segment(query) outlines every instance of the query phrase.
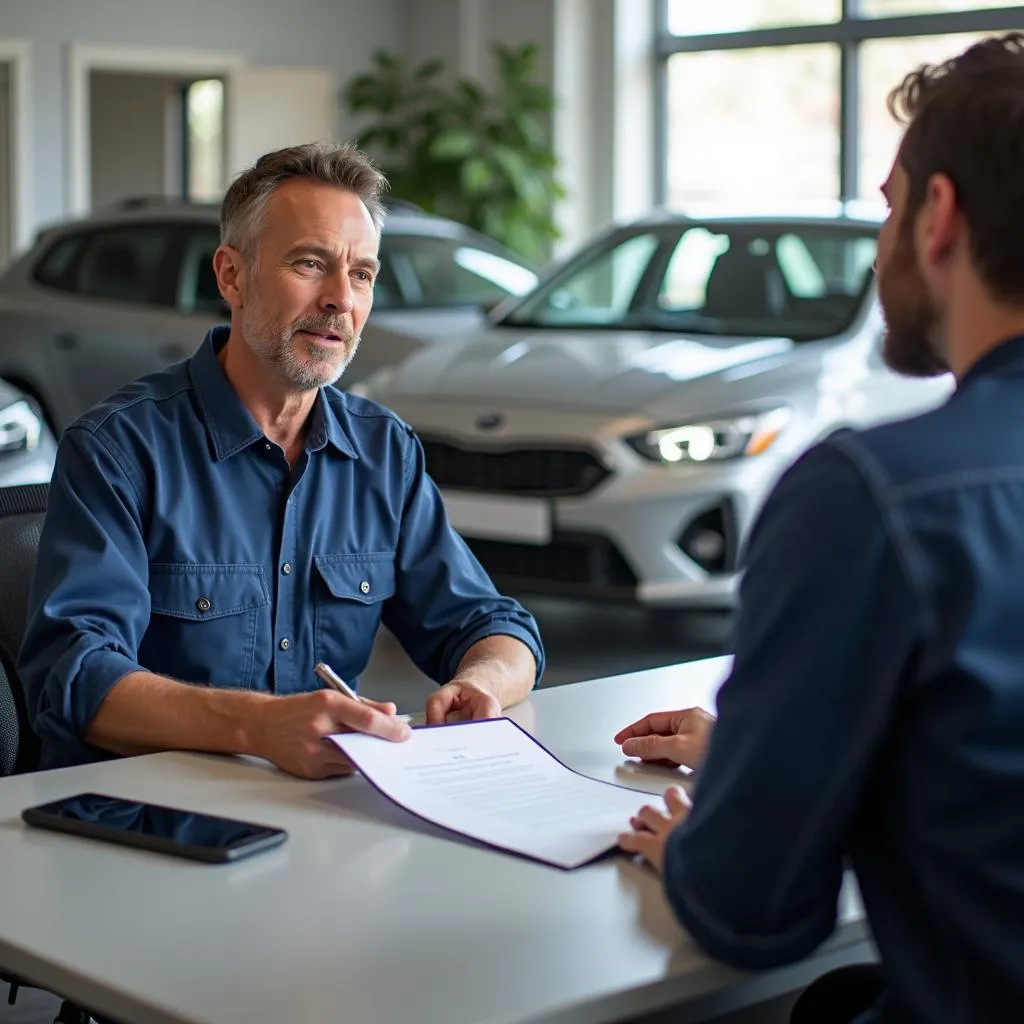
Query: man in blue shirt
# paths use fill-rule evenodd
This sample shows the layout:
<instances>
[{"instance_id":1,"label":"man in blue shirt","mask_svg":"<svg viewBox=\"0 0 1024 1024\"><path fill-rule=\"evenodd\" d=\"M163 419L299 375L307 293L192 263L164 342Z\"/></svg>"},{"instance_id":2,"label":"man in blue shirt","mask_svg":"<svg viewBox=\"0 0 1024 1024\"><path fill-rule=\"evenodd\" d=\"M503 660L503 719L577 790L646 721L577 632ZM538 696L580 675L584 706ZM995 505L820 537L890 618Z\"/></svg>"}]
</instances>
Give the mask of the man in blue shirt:
<instances>
[{"instance_id":1,"label":"man in blue shirt","mask_svg":"<svg viewBox=\"0 0 1024 1024\"><path fill-rule=\"evenodd\" d=\"M251 753L299 776L319 778L348 771L351 766L324 736L351 728L399 741L409 734L392 706L360 702L319 686L312 668L322 660L355 685L383 621L425 673L444 684L427 702L427 721L491 717L529 693L544 665L536 623L517 603L499 594L447 520L440 495L426 473L422 448L410 429L387 409L332 387L355 352L372 303L381 222L383 177L356 150L312 145L270 153L234 182L222 203L222 245L213 259L220 291L231 309L231 326L212 330L194 357L129 385L75 422L62 439L50 493L19 667L46 768L163 749Z\"/></svg>"},{"instance_id":2,"label":"man in blue shirt","mask_svg":"<svg viewBox=\"0 0 1024 1024\"><path fill-rule=\"evenodd\" d=\"M641 809L621 846L644 855L664 876L665 891L679 919L710 954L740 968L765 968L802 959L833 931L844 865L855 869L882 962L883 989L874 1008L848 1000L843 1013L797 1008L793 1021L883 1021L887 1024L987 1024L1024 1018L1024 34L982 41L948 64L912 73L889 102L909 123L884 192L892 210L878 240L878 287L887 322L885 356L894 370L921 376L953 371L958 388L946 405L919 418L858 433L840 432L805 455L779 483L750 538L731 676L720 692L718 723L687 712L648 717L618 734L626 753L702 764L690 806L679 790L666 794L666 807Z\"/></svg>"}]
</instances>

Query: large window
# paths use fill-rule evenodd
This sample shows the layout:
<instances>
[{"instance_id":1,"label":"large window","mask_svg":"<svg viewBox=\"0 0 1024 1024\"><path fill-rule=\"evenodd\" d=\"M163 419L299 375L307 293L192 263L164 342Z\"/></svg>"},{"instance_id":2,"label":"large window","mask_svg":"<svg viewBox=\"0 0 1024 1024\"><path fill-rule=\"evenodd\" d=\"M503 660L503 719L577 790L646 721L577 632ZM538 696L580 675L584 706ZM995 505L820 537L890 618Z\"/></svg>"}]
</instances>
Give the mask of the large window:
<instances>
[{"instance_id":1,"label":"large window","mask_svg":"<svg viewBox=\"0 0 1024 1024\"><path fill-rule=\"evenodd\" d=\"M704 201L730 200L741 197L746 201L835 198L839 187L839 47L828 44L681 53L668 58L669 204L679 209ZM756 171L750 157L757 153Z\"/></svg>"},{"instance_id":2,"label":"large window","mask_svg":"<svg viewBox=\"0 0 1024 1024\"><path fill-rule=\"evenodd\" d=\"M889 171L902 130L886 110L886 95L907 73L923 63L941 62L987 34L1024 28L1024 0L732 0L708 3L695 0L661 0L662 19L659 39L661 107L658 199L679 210L695 209L707 202L740 210L777 208L834 200L879 199L879 188Z\"/></svg>"}]
</instances>

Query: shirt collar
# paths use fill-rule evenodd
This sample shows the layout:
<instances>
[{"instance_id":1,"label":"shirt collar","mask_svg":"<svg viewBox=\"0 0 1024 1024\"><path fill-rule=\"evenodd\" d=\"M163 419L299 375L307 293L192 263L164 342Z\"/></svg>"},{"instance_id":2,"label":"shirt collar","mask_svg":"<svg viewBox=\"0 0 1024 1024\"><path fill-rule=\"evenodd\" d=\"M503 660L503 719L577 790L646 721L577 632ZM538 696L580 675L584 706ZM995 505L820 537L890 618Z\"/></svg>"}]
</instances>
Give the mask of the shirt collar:
<instances>
[{"instance_id":1,"label":"shirt collar","mask_svg":"<svg viewBox=\"0 0 1024 1024\"><path fill-rule=\"evenodd\" d=\"M1024 370L1024 334L1002 342L987 352L969 368L959 381L957 388L961 389L975 379L983 377L1000 376L1012 370Z\"/></svg>"},{"instance_id":2,"label":"shirt collar","mask_svg":"<svg viewBox=\"0 0 1024 1024\"><path fill-rule=\"evenodd\" d=\"M218 353L227 341L230 331L229 326L218 326L211 329L190 362L189 372L216 460L226 459L254 443L265 439L263 433L233 388L218 359ZM320 387L312 413L306 443L307 450L317 451L329 444L350 458L358 458L358 454L344 430L324 388Z\"/></svg>"}]
</instances>

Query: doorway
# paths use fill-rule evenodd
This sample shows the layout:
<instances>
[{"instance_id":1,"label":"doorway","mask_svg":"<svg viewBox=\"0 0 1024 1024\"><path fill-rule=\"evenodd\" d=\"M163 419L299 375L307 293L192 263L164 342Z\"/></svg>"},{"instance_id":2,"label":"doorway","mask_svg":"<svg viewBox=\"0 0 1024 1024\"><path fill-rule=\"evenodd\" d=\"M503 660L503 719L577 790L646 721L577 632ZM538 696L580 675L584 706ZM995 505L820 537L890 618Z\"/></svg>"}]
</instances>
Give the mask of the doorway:
<instances>
[{"instance_id":1,"label":"doorway","mask_svg":"<svg viewBox=\"0 0 1024 1024\"><path fill-rule=\"evenodd\" d=\"M30 241L30 218L29 175L30 153L29 128L30 118L28 81L29 48L27 42L0 40L0 269Z\"/></svg>"},{"instance_id":2,"label":"doorway","mask_svg":"<svg viewBox=\"0 0 1024 1024\"><path fill-rule=\"evenodd\" d=\"M160 198L202 202L217 200L225 188L226 143L223 77L194 78L177 75L101 70L89 71L89 205L93 209L112 205L129 199Z\"/></svg>"}]
</instances>

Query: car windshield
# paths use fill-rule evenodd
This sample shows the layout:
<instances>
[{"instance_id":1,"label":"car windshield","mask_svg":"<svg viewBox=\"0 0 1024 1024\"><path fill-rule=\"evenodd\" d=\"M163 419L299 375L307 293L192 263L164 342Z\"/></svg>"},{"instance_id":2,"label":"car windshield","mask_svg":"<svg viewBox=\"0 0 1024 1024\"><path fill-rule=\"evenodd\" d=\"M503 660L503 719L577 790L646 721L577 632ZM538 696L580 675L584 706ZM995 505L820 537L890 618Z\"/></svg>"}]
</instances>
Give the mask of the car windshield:
<instances>
[{"instance_id":1,"label":"car windshield","mask_svg":"<svg viewBox=\"0 0 1024 1024\"><path fill-rule=\"evenodd\" d=\"M517 305L501 321L508 325L560 328L628 328L740 337L781 336L800 341L832 336L846 329L856 316L871 279L878 229L868 225L747 222L729 224L688 222L681 225L653 226L616 234L593 245Z\"/></svg>"},{"instance_id":2,"label":"car windshield","mask_svg":"<svg viewBox=\"0 0 1024 1024\"><path fill-rule=\"evenodd\" d=\"M501 253L496 245L492 247L461 239L384 232L379 250L382 270L375 286L375 309L468 306L494 304L510 295L523 295L536 285L538 276L509 253Z\"/></svg>"}]
</instances>

